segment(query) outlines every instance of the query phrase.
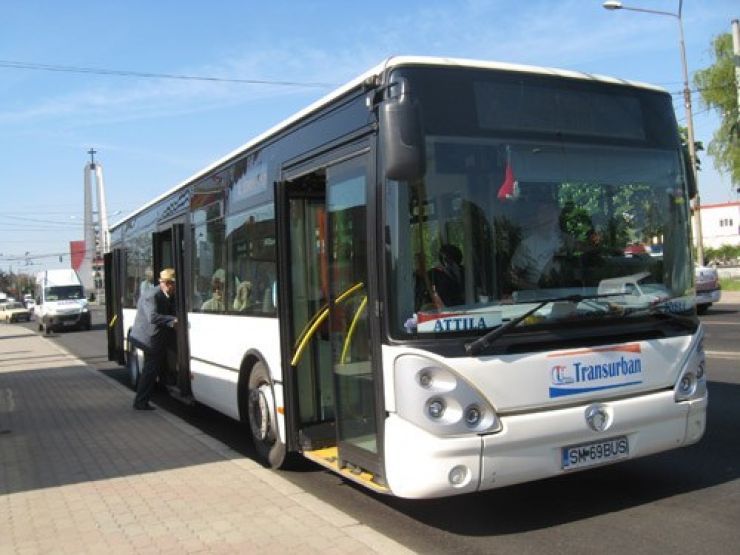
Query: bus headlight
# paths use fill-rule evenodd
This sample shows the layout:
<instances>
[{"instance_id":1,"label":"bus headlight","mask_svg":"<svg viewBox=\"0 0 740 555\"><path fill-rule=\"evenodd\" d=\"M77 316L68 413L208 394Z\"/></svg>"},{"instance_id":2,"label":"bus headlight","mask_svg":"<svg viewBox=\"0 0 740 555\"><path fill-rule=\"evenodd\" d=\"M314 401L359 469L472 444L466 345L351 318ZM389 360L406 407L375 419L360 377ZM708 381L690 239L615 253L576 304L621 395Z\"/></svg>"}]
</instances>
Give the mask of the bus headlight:
<instances>
[{"instance_id":1,"label":"bus headlight","mask_svg":"<svg viewBox=\"0 0 740 555\"><path fill-rule=\"evenodd\" d=\"M427 407L427 412L431 418L437 420L441 418L444 414L446 407L443 399L439 398L433 398L428 402Z\"/></svg>"},{"instance_id":2,"label":"bus headlight","mask_svg":"<svg viewBox=\"0 0 740 555\"><path fill-rule=\"evenodd\" d=\"M493 407L473 386L453 370L427 358L415 355L405 355L397 358L394 369L394 376L396 396L396 408L399 416L436 435L447 436L474 433L490 433L500 430L501 426Z\"/></svg>"},{"instance_id":3,"label":"bus headlight","mask_svg":"<svg viewBox=\"0 0 740 555\"><path fill-rule=\"evenodd\" d=\"M482 411L477 405L473 404L466 408L464 416L466 424L471 427L476 427L481 420L483 415Z\"/></svg>"},{"instance_id":4,"label":"bus headlight","mask_svg":"<svg viewBox=\"0 0 740 555\"><path fill-rule=\"evenodd\" d=\"M683 367L674 387L674 398L676 402L698 399L706 395L707 389L705 367L706 362L703 344L703 330L700 330L699 335L694 344L690 350Z\"/></svg>"}]
</instances>

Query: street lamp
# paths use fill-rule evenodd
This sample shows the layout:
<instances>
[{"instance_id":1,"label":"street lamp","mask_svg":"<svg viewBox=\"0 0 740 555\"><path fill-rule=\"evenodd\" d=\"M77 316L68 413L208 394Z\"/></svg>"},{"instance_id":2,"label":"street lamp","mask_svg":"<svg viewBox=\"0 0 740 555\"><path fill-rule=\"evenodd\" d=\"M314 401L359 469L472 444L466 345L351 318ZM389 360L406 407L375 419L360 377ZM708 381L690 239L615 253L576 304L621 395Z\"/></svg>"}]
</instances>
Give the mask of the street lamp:
<instances>
[{"instance_id":1,"label":"street lamp","mask_svg":"<svg viewBox=\"0 0 740 555\"><path fill-rule=\"evenodd\" d=\"M679 0L678 13L625 6L620 1L608 0L601 5L608 10L625 10L669 16L677 18L680 35L680 49L684 86L683 92L687 123L688 145L691 170L696 183L698 183L696 170L697 164L693 124L691 94L689 86L682 19L682 6L683 0ZM694 200L694 219L697 256L699 262L703 263L704 255L702 229L700 211L700 197L697 186L696 196Z\"/></svg>"}]
</instances>

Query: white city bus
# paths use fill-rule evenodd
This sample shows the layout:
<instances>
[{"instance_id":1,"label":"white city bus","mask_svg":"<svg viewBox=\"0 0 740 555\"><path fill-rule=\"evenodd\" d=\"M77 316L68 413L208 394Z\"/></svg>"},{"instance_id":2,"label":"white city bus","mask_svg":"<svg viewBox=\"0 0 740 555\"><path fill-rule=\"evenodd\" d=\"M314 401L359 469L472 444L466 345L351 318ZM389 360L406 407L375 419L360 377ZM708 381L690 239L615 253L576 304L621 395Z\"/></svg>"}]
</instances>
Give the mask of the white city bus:
<instances>
[{"instance_id":1,"label":"white city bus","mask_svg":"<svg viewBox=\"0 0 740 555\"><path fill-rule=\"evenodd\" d=\"M647 455L698 442L704 433L707 402L703 332L695 311L688 203L695 187L685 161L669 93L656 87L575 72L468 60L402 57L388 60L169 190L112 227L106 274L110 358L127 364L135 384L142 357L128 340L138 297L163 267L173 266L178 275L178 345L164 377L173 395L209 406L247 424L260 457L273 468L300 454L374 490L408 498L429 498L486 490ZM635 254L632 245L662 243L661 257Z\"/></svg>"}]
</instances>

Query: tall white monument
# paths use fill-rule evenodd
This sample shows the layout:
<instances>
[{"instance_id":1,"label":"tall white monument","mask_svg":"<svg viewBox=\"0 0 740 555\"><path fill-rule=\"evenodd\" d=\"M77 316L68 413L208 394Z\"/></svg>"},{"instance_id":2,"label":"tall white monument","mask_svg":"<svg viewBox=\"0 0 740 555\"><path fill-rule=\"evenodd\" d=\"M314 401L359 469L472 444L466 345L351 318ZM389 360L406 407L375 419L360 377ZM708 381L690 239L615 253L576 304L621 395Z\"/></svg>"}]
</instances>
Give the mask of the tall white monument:
<instances>
[{"instance_id":1,"label":"tall white monument","mask_svg":"<svg viewBox=\"0 0 740 555\"><path fill-rule=\"evenodd\" d=\"M103 286L103 254L109 250L109 239L108 222L102 165L93 158L96 152L92 147L88 152L91 158L84 168L84 231L85 253L78 272L85 288L88 292L93 291L99 291ZM93 182L94 180L96 193L93 201ZM93 209L94 200L96 209Z\"/></svg>"}]
</instances>

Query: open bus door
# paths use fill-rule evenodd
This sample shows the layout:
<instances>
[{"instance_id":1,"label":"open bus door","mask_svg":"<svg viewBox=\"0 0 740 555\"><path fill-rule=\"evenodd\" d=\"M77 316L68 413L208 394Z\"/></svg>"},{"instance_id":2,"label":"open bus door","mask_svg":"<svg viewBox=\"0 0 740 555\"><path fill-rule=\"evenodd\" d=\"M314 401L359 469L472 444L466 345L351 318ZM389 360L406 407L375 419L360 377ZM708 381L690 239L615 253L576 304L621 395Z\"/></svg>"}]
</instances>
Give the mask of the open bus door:
<instances>
[{"instance_id":1,"label":"open bus door","mask_svg":"<svg viewBox=\"0 0 740 555\"><path fill-rule=\"evenodd\" d=\"M106 327L108 350L108 360L115 361L122 365L125 365L125 356L122 307L125 278L125 250L114 248L112 252L104 254L104 278L106 309Z\"/></svg>"},{"instance_id":2,"label":"open bus door","mask_svg":"<svg viewBox=\"0 0 740 555\"><path fill-rule=\"evenodd\" d=\"M175 301L178 324L175 329L176 344L172 350L167 353L167 370L165 376L165 383L171 395L183 401L192 402L191 393L189 359L189 351L187 337L187 278L185 225L181 222L175 222L153 234L153 263L156 277L163 268L174 268L176 277Z\"/></svg>"},{"instance_id":3,"label":"open bus door","mask_svg":"<svg viewBox=\"0 0 740 555\"><path fill-rule=\"evenodd\" d=\"M281 216L281 296L288 301L280 304L280 311L287 392L286 410L289 432L289 447L301 449L305 455L350 477L382 488L382 457L379 436L382 425L379 418L383 413L381 379L377 361L372 349L368 281L369 269L367 200L369 157L366 151L358 151L338 153L331 157L312 161L309 173L301 173L299 169L288 173L278 193Z\"/></svg>"}]
</instances>

